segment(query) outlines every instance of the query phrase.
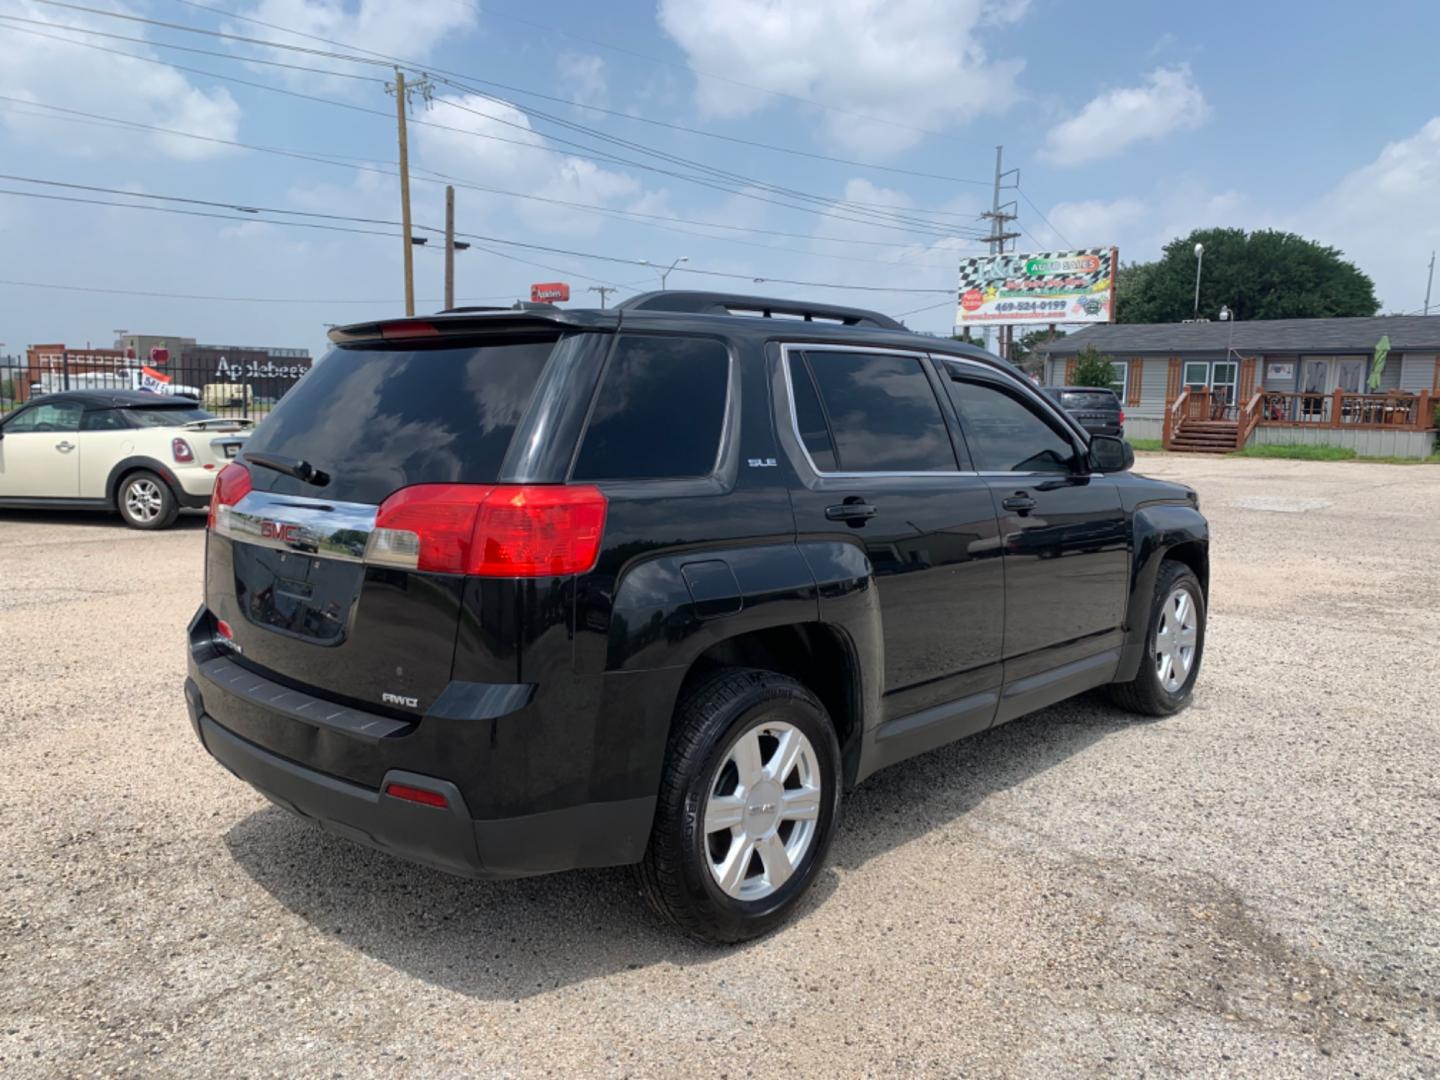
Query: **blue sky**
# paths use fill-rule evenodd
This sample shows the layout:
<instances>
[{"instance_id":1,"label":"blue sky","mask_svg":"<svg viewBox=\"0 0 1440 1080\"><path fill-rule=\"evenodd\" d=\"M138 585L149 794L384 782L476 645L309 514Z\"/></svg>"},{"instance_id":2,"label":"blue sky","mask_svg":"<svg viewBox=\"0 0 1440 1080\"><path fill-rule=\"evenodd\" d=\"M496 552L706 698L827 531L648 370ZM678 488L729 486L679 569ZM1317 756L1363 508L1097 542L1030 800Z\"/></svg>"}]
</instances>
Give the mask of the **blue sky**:
<instances>
[{"instance_id":1,"label":"blue sky","mask_svg":"<svg viewBox=\"0 0 1440 1080\"><path fill-rule=\"evenodd\" d=\"M932 332L949 328L956 259L975 252L997 142L1021 174L1021 249L1118 244L1123 259L1153 258L1164 242L1197 226L1282 227L1337 246L1375 278L1385 311L1415 311L1423 302L1426 262L1440 242L1440 101L1432 78L1440 4L1371 3L1362 10L1309 3L1109 4L967 0L662 0L657 4L428 0L399 3L305 0L78 0L84 7L356 56L378 54L624 114L613 115L476 83L435 85L435 104L414 111L415 221L439 225L443 176L456 179L460 231L627 260L688 258L669 285L810 297L879 308ZM378 221L330 223L387 233L398 214L393 120L381 80L386 67L278 50L26 0L0 0L1 156L6 174L145 193ZM1 278L76 290L0 284L0 353L43 341L109 343L116 328L220 341L322 348L324 325L401 310L398 238L204 218L0 195ZM460 299L497 304L527 295L532 281L569 280L578 302L595 302L594 283L622 286L610 301L659 284L649 268L494 243L456 257ZM415 253L420 310L434 309L441 294L441 257L433 248ZM6 190L176 207L184 204L2 180ZM633 116L866 165L781 153L639 122ZM644 146L622 149L537 117L534 109ZM346 79L242 62L246 56L364 76ZM693 175L697 163L733 175L698 184L639 165ZM108 39L15 18L89 28L142 41ZM234 79L329 99L325 104L237 83ZM167 42L224 54L208 57L164 48ZM144 61L74 45L77 40L142 57ZM228 143L260 144L293 156L244 150ZM150 126L123 129L76 113Z\"/></svg>"}]
</instances>

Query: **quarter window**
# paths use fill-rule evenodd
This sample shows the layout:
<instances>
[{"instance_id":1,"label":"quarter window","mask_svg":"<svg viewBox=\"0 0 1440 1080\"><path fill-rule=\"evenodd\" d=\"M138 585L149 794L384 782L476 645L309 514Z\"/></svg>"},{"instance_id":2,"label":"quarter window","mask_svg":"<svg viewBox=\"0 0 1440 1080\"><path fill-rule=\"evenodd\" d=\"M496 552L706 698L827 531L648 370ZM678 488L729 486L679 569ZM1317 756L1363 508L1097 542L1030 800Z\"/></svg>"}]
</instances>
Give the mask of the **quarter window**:
<instances>
[{"instance_id":1,"label":"quarter window","mask_svg":"<svg viewBox=\"0 0 1440 1080\"><path fill-rule=\"evenodd\" d=\"M792 356L791 373L801 434L814 462L822 471L863 472L919 472L956 470L956 460L940 408L920 358L906 355L815 350L805 352L804 357ZM814 383L808 391L802 374L807 371Z\"/></svg>"},{"instance_id":2,"label":"quarter window","mask_svg":"<svg viewBox=\"0 0 1440 1080\"><path fill-rule=\"evenodd\" d=\"M575 480L612 480L704 477L715 471L727 399L729 356L724 344L708 339L655 336L621 337L609 361L573 472Z\"/></svg>"},{"instance_id":3,"label":"quarter window","mask_svg":"<svg viewBox=\"0 0 1440 1080\"><path fill-rule=\"evenodd\" d=\"M951 378L949 390L960 417L965 439L976 468L983 472L1030 472L1067 473L1071 471L1075 453L1072 444L1016 396L988 383Z\"/></svg>"},{"instance_id":4,"label":"quarter window","mask_svg":"<svg viewBox=\"0 0 1440 1080\"><path fill-rule=\"evenodd\" d=\"M86 431L126 430L129 426L123 414L118 409L99 409L89 411L84 414L81 425L81 430Z\"/></svg>"}]
</instances>

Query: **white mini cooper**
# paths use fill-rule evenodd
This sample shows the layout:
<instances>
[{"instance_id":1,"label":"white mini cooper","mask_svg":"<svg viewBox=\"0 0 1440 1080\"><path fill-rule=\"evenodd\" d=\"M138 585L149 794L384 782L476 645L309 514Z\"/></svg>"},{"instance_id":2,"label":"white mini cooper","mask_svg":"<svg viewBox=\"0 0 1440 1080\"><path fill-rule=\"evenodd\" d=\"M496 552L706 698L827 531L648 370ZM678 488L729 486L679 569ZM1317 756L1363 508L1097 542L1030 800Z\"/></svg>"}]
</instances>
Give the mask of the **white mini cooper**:
<instances>
[{"instance_id":1,"label":"white mini cooper","mask_svg":"<svg viewBox=\"0 0 1440 1080\"><path fill-rule=\"evenodd\" d=\"M67 509L116 509L128 526L158 530L172 524L181 508L206 508L219 470L238 452L252 421L217 417L188 398L125 390L88 390L57 393L35 398L0 420L0 508Z\"/></svg>"}]
</instances>

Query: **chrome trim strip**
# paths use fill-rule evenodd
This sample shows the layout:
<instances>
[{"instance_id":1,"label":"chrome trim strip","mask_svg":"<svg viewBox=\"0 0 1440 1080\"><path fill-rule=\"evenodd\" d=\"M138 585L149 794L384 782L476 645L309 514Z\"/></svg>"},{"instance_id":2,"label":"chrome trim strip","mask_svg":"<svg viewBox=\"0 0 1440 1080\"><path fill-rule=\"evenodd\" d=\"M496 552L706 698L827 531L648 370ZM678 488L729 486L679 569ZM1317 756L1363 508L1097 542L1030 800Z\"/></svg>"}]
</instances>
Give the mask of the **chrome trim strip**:
<instances>
[{"instance_id":1,"label":"chrome trim strip","mask_svg":"<svg viewBox=\"0 0 1440 1080\"><path fill-rule=\"evenodd\" d=\"M889 348L831 344L813 345L801 343L781 343L781 361L785 382L788 410L795 439L813 474L826 479L913 478L932 477L973 477L979 475L973 471L951 470L899 471L823 471L817 466L806 445L799 425L791 374L789 357L792 350L801 352L815 350L857 353L877 353L907 356L922 359L928 354L918 351Z\"/></svg>"},{"instance_id":2,"label":"chrome trim strip","mask_svg":"<svg viewBox=\"0 0 1440 1080\"><path fill-rule=\"evenodd\" d=\"M289 496L252 490L234 506L217 508L215 533L235 541L286 552L345 562L364 563L368 540L374 532L378 506L327 500L301 496ZM277 530L274 526L293 526L294 530Z\"/></svg>"}]
</instances>

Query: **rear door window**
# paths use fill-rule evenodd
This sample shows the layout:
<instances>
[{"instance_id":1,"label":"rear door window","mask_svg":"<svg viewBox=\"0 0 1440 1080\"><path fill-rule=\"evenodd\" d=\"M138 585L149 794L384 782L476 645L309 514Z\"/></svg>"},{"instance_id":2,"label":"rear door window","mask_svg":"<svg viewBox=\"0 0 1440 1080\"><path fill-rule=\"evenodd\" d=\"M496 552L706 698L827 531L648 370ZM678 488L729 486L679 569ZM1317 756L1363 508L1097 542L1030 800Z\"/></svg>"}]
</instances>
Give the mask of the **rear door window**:
<instances>
[{"instance_id":1,"label":"rear door window","mask_svg":"<svg viewBox=\"0 0 1440 1080\"><path fill-rule=\"evenodd\" d=\"M619 338L607 365L572 475L578 481L705 477L715 471L728 394L729 356L725 344L711 339L632 335Z\"/></svg>"},{"instance_id":2,"label":"rear door window","mask_svg":"<svg viewBox=\"0 0 1440 1080\"><path fill-rule=\"evenodd\" d=\"M912 355L814 350L803 354L827 426L821 428L800 378L796 401L802 438L821 472L834 460L841 472L917 472L957 470L957 462L940 407L920 358ZM799 371L799 365L792 365L792 380Z\"/></svg>"},{"instance_id":3,"label":"rear door window","mask_svg":"<svg viewBox=\"0 0 1440 1080\"><path fill-rule=\"evenodd\" d=\"M322 496L340 501L377 504L399 488L426 483L493 483L557 337L454 347L408 350L341 348L333 350L291 389L246 442L245 450L297 458L330 475L330 483L321 490L266 468L251 468L254 485L259 490Z\"/></svg>"}]
</instances>

